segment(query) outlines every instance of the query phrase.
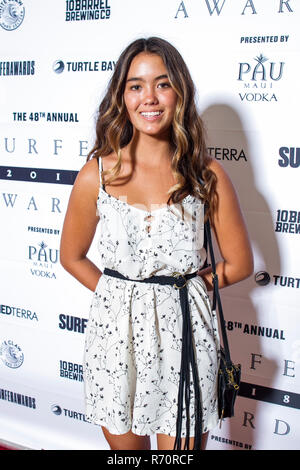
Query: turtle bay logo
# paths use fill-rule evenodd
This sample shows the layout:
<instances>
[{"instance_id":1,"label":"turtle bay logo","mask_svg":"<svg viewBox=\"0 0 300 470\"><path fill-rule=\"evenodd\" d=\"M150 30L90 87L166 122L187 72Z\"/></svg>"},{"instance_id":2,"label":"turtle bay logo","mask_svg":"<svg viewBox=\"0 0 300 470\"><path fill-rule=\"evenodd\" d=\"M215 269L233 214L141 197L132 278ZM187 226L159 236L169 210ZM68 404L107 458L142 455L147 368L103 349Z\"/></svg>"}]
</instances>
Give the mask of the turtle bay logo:
<instances>
[{"instance_id":1,"label":"turtle bay logo","mask_svg":"<svg viewBox=\"0 0 300 470\"><path fill-rule=\"evenodd\" d=\"M62 73L64 71L65 67L64 62L62 60L58 60L54 62L53 67L54 72L56 72L58 74Z\"/></svg>"},{"instance_id":2,"label":"turtle bay logo","mask_svg":"<svg viewBox=\"0 0 300 470\"><path fill-rule=\"evenodd\" d=\"M57 263L59 258L59 250L47 247L49 246L43 241L36 246L31 244L29 247L29 259L32 263L32 266L30 270L31 274L34 276L40 277L48 279L57 279L54 271L54 267Z\"/></svg>"},{"instance_id":3,"label":"turtle bay logo","mask_svg":"<svg viewBox=\"0 0 300 470\"><path fill-rule=\"evenodd\" d=\"M259 271L259 272L255 274L255 282L260 286L265 286L269 284L271 279L269 273L268 273L264 271Z\"/></svg>"},{"instance_id":4,"label":"turtle bay logo","mask_svg":"<svg viewBox=\"0 0 300 470\"><path fill-rule=\"evenodd\" d=\"M270 60L262 54L260 54L248 62L239 62L238 76L237 80L239 81L243 88L239 95L242 102L277 102L278 98L275 88L276 84L282 79L283 75L285 62L274 62Z\"/></svg>"},{"instance_id":5,"label":"turtle bay logo","mask_svg":"<svg viewBox=\"0 0 300 470\"><path fill-rule=\"evenodd\" d=\"M4 364L8 367L13 369L18 368L23 364L24 360L24 355L20 347L11 340L6 340L8 341L3 341L0 347L0 357Z\"/></svg>"},{"instance_id":6,"label":"turtle bay logo","mask_svg":"<svg viewBox=\"0 0 300 470\"><path fill-rule=\"evenodd\" d=\"M51 407L51 411L56 415L58 416L61 415L62 411L61 407L58 405L52 405Z\"/></svg>"},{"instance_id":7,"label":"turtle bay logo","mask_svg":"<svg viewBox=\"0 0 300 470\"><path fill-rule=\"evenodd\" d=\"M0 3L0 26L4 29L8 31L15 30L20 26L23 21L25 14L25 8L21 0L2 0Z\"/></svg>"},{"instance_id":8,"label":"turtle bay logo","mask_svg":"<svg viewBox=\"0 0 300 470\"><path fill-rule=\"evenodd\" d=\"M300 278L288 276L273 274L272 277L272 282L274 286L293 288L299 289L300 287ZM259 271L261 272L256 273L255 278L256 283L261 286L265 286L269 284L271 282L271 278L270 274L264 271Z\"/></svg>"},{"instance_id":9,"label":"turtle bay logo","mask_svg":"<svg viewBox=\"0 0 300 470\"><path fill-rule=\"evenodd\" d=\"M71 410L64 408L57 404L55 404L51 406L51 411L57 416L64 415L62 416L85 422L87 423L85 415L83 413L72 410Z\"/></svg>"},{"instance_id":10,"label":"turtle bay logo","mask_svg":"<svg viewBox=\"0 0 300 470\"><path fill-rule=\"evenodd\" d=\"M115 66L115 61L64 61L60 59L54 62L52 68L55 73L60 74L65 71L68 72L99 72L112 71Z\"/></svg>"}]
</instances>

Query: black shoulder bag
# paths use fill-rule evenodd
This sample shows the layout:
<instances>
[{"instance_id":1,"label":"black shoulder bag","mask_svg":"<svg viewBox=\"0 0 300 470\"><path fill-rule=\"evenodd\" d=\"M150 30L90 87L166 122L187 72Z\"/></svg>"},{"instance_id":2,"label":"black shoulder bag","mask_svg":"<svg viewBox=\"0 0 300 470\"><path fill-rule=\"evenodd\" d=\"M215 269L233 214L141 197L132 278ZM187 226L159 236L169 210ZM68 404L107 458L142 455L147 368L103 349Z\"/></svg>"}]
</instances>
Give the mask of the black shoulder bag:
<instances>
[{"instance_id":1,"label":"black shoulder bag","mask_svg":"<svg viewBox=\"0 0 300 470\"><path fill-rule=\"evenodd\" d=\"M220 362L218 374L218 410L220 420L227 417L234 417L234 406L237 394L240 386L241 374L241 364L233 364L230 355L229 346L226 331L225 323L219 290L218 279L216 272L216 266L213 248L210 225L209 219L208 218L204 225L205 235L206 241L205 245L208 244L209 251L212 270L213 286L213 291L212 310L214 311L218 310L222 336L223 346L220 350Z\"/></svg>"}]
</instances>

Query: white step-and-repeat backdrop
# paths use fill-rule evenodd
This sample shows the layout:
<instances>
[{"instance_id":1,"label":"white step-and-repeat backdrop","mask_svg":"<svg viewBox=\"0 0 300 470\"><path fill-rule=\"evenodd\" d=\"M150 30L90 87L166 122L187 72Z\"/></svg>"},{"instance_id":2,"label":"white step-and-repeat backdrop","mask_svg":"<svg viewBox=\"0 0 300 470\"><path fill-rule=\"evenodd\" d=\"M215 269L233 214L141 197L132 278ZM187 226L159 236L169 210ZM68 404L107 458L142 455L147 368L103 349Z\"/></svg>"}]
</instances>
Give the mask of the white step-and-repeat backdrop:
<instances>
[{"instance_id":1,"label":"white step-and-repeat backdrop","mask_svg":"<svg viewBox=\"0 0 300 470\"><path fill-rule=\"evenodd\" d=\"M241 390L237 402L235 417L210 433L207 449L299 449L300 429L300 343L299 310L300 264L299 245L300 223L299 188L300 144L299 138L300 6L298 0L100 0L0 0L0 263L0 438L34 449L108 449L101 429L86 422L84 412L82 370L84 335L92 293L78 283L59 265L59 246L63 220L75 175L84 163L93 142L96 111L119 54L128 43L137 38L156 35L167 39L177 47L188 64L197 87L199 106L207 127L209 154L224 164L236 187L248 226L255 255L255 274L249 279L222 292L233 359L242 363L243 373ZM97 263L97 254L93 243L89 256Z\"/></svg>"}]
</instances>

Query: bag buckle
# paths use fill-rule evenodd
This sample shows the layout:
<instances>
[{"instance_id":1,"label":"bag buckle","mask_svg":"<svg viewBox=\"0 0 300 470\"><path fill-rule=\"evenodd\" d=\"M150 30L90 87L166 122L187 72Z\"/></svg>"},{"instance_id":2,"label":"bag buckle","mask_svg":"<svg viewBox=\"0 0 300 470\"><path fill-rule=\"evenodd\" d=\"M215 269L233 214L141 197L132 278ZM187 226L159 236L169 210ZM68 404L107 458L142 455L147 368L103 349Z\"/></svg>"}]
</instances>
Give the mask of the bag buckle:
<instances>
[{"instance_id":1,"label":"bag buckle","mask_svg":"<svg viewBox=\"0 0 300 470\"><path fill-rule=\"evenodd\" d=\"M173 271L172 276L178 279L182 278L183 279L179 281L182 282L184 282L185 283L181 285L177 285L175 281L174 286L174 287L180 289L186 286L187 282L186 278L180 273L178 272L174 272Z\"/></svg>"},{"instance_id":2,"label":"bag buckle","mask_svg":"<svg viewBox=\"0 0 300 470\"><path fill-rule=\"evenodd\" d=\"M233 386L235 390L237 390L239 389L239 385L235 383L234 374L233 376L234 369L233 365L230 369L228 368L226 368L226 371L228 375L228 380L229 384Z\"/></svg>"}]
</instances>

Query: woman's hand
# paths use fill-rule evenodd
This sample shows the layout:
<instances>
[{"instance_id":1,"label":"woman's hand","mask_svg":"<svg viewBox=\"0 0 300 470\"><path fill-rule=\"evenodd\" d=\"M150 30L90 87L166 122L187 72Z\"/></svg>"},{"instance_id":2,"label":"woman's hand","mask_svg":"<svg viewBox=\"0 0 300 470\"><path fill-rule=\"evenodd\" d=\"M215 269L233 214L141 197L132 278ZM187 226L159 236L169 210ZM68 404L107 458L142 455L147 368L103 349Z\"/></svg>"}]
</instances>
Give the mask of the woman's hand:
<instances>
[{"instance_id":1,"label":"woman's hand","mask_svg":"<svg viewBox=\"0 0 300 470\"><path fill-rule=\"evenodd\" d=\"M100 270L86 256L94 237L99 218L97 214L97 201L99 186L99 174L97 160L94 158L86 163L78 174L72 190L64 222L61 240L60 251L60 261L63 267L79 281L88 288L94 292L101 274Z\"/></svg>"}]
</instances>

